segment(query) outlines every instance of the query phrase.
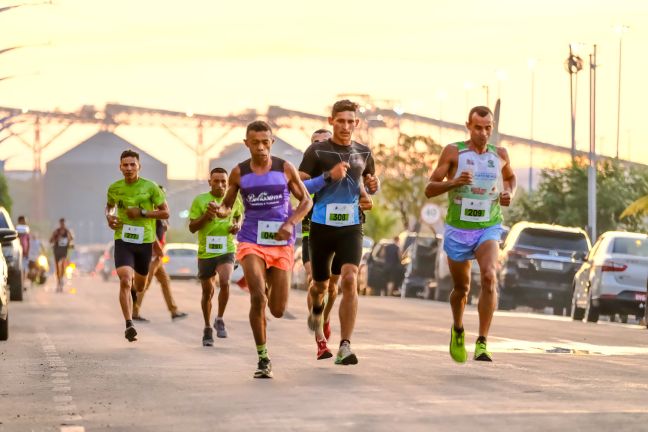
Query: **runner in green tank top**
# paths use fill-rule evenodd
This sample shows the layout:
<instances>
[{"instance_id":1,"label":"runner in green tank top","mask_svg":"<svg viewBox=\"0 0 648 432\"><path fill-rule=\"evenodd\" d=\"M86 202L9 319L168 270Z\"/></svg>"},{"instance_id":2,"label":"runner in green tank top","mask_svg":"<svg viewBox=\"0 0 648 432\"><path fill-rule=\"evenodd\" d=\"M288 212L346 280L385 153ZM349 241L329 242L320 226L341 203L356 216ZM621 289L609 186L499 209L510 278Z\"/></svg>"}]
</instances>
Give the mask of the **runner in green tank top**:
<instances>
[{"instance_id":1,"label":"runner in green tank top","mask_svg":"<svg viewBox=\"0 0 648 432\"><path fill-rule=\"evenodd\" d=\"M189 229L192 233L198 232L198 276L202 286L202 293L201 304L204 321L203 337L202 342L204 346L213 346L214 341L212 329L210 325L211 304L215 289L214 276L218 276L218 284L220 289L218 297L218 311L213 326L219 338L224 338L228 336L223 317L229 297L229 283L234 267L234 254L236 250L234 235L240 230L243 207L239 199L235 200L231 213L226 218L216 218L216 210L223 201L228 185L228 173L224 168L216 167L210 171L209 183L211 190L196 197L192 203L189 216L190 220Z\"/></svg>"},{"instance_id":2,"label":"runner in green tank top","mask_svg":"<svg viewBox=\"0 0 648 432\"><path fill-rule=\"evenodd\" d=\"M471 109L466 126L470 134L469 141L449 145L444 148L425 191L426 197L437 196L447 192L449 201L444 238L444 249L448 256L448 262L453 284L450 300L454 322L451 328L450 355L456 361L462 363L466 361L467 355L464 342L463 315L470 287L471 259L476 258L480 268L481 278L481 288L478 307L479 317L479 336L475 344L474 360L493 361L487 347L486 340L497 303L496 280L496 270L502 219L501 206L508 206L516 187L516 177L511 167L507 150L488 143L494 126L493 114L488 107L478 106Z\"/></svg>"}]
</instances>

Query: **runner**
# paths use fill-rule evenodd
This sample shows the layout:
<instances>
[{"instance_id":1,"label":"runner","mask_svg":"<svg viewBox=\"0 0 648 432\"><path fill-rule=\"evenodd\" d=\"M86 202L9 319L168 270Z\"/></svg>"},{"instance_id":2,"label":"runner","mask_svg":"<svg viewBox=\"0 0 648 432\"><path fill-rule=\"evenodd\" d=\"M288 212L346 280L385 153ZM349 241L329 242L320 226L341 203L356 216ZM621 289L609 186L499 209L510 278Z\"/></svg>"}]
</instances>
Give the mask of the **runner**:
<instances>
[{"instance_id":1,"label":"runner","mask_svg":"<svg viewBox=\"0 0 648 432\"><path fill-rule=\"evenodd\" d=\"M341 161L349 164L347 175L339 181L331 182L316 194L310 230L310 253L313 282L309 290L312 305L309 309L308 326L313 331L318 332L323 323L323 314L325 307L325 293L328 288L333 257L336 256L341 266L341 284L343 296L339 311L341 327L341 342L335 364L356 364L359 360L351 350L350 339L354 328L357 311L357 280L358 266L361 257L363 237L360 204L361 189L366 185L368 193L375 193L378 188L378 182L374 175L374 161L369 148L352 140L353 132L359 121L357 115L358 105L348 100L342 100L334 104L329 122L333 129L333 137L323 142L313 144L306 150L300 168L300 174L305 178L312 178L320 175L330 169ZM316 335L320 341L322 335Z\"/></svg>"},{"instance_id":2,"label":"runner","mask_svg":"<svg viewBox=\"0 0 648 432\"><path fill-rule=\"evenodd\" d=\"M447 254L449 267L454 286L450 296L454 324L451 328L450 355L456 362L463 363L468 359L464 341L463 314L470 287L471 259L476 258L480 268L481 278L481 288L478 306L479 318L479 336L475 344L474 360L492 361L492 357L487 348L487 337L497 303L496 280L496 268L502 229L502 219L501 206L508 206L516 188L516 179L506 150L488 143L494 125L493 114L487 106L477 106L470 110L466 126L470 134L470 140L447 145L443 150L425 191L426 197L430 198L447 192L449 201L444 238L444 249Z\"/></svg>"},{"instance_id":3,"label":"runner","mask_svg":"<svg viewBox=\"0 0 648 432\"><path fill-rule=\"evenodd\" d=\"M64 218L59 219L59 227L54 230L50 238L50 244L52 244L57 278L57 292L62 292L63 290L65 274L65 270L67 266L67 259L69 250L72 246L74 237L72 232L66 227Z\"/></svg>"},{"instance_id":4,"label":"runner","mask_svg":"<svg viewBox=\"0 0 648 432\"><path fill-rule=\"evenodd\" d=\"M313 203L293 164L269 154L274 140L270 126L262 121L254 121L247 126L245 144L249 149L251 158L237 165L230 175L227 193L221 205L216 211L217 218L229 216L240 189L245 209L245 217L237 238L239 242L236 258L241 264L250 291L251 305L249 317L258 353L258 365L254 378L272 378L272 368L266 345L266 328L265 309L267 304L273 316L280 318L283 314L287 304L290 282L290 272L293 262L294 228L308 212ZM295 211L290 208L290 192L299 202Z\"/></svg>"},{"instance_id":5,"label":"runner","mask_svg":"<svg viewBox=\"0 0 648 432\"><path fill-rule=\"evenodd\" d=\"M138 294L134 289L130 290L133 297L133 312L132 317L134 321L149 322L149 320L141 316L140 312L143 299L151 284L155 277L160 284L165 302L170 313L172 321L176 321L188 317L187 313L179 311L172 294L170 284L170 278L166 271L162 261L164 254L164 246L166 242L166 233L168 226L167 220L157 219L155 222L155 230L156 238L153 244L153 249L152 258L147 277L144 290ZM159 186L163 193L165 188Z\"/></svg>"},{"instance_id":6,"label":"runner","mask_svg":"<svg viewBox=\"0 0 648 432\"><path fill-rule=\"evenodd\" d=\"M15 226L18 238L22 248L23 254L23 261L22 265L23 269L23 285L29 271L30 239L30 228L26 220L25 216L22 215L18 217L16 226Z\"/></svg>"},{"instance_id":7,"label":"runner","mask_svg":"<svg viewBox=\"0 0 648 432\"><path fill-rule=\"evenodd\" d=\"M216 218L216 211L223 200L228 186L228 172L223 168L218 167L211 170L208 183L211 188L209 192L198 195L193 201L189 216L190 220L189 229L192 233L198 232L199 245L198 250L198 274L202 287L202 295L201 304L204 321L204 326L202 342L204 346L213 346L214 342L212 329L210 325L212 304L215 287L214 276L218 275L218 283L220 290L218 297L218 312L213 324L217 337L225 339L228 335L223 318L229 295L229 283L234 267L236 245L233 237L240 231L243 208L239 198L234 201L232 211L228 217L222 219Z\"/></svg>"},{"instance_id":8,"label":"runner","mask_svg":"<svg viewBox=\"0 0 648 432\"><path fill-rule=\"evenodd\" d=\"M120 170L125 178L114 183L108 188L105 214L109 227L115 231L114 259L116 271L120 281L120 290L119 299L126 325L125 338L132 342L137 340L137 332L133 326L131 288L140 293L144 288L152 256L152 245L155 240L155 219L168 219L169 212L163 191L152 181L139 177L140 165L138 152L126 150L120 155ZM117 214L113 215L116 206Z\"/></svg>"},{"instance_id":9,"label":"runner","mask_svg":"<svg viewBox=\"0 0 648 432\"><path fill-rule=\"evenodd\" d=\"M331 265L331 276L329 280L327 294L323 316L323 328L315 331L315 339L317 347L317 359L320 360L332 357L332 354L327 345L327 342L331 335L330 316L334 304L337 297L338 283L341 272L341 264L335 255ZM312 272L310 260L310 244L309 240L312 209L302 222L302 259L307 277L307 286L310 287L312 283ZM341 161L330 171L323 177L327 182L317 189L312 185L318 179L308 179L308 175L300 174L312 197L325 185L333 181L338 181L346 176L348 164ZM311 139L311 144L326 141L332 137L331 132L325 129L319 129L312 134ZM371 207L371 200L362 187L361 192L366 199L361 204L362 210L369 210ZM309 311L312 306L311 296L307 295L307 304Z\"/></svg>"}]
</instances>

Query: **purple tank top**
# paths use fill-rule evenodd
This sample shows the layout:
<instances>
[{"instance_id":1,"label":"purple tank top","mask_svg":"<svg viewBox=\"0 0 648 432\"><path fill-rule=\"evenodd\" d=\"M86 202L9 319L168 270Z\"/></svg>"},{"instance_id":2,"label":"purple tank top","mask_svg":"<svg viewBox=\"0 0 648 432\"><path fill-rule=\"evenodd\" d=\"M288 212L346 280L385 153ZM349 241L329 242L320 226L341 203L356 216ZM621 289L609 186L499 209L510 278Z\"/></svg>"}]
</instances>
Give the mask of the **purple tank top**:
<instances>
[{"instance_id":1,"label":"purple tank top","mask_svg":"<svg viewBox=\"0 0 648 432\"><path fill-rule=\"evenodd\" d=\"M290 201L290 193L286 177L284 173L284 160L276 157L271 157L272 165L268 173L259 176L253 172L251 166L251 158L238 165L240 169L240 191L243 201L245 211L242 226L237 236L238 241L258 244L264 246L294 245L295 235L294 230L290 239L282 242L275 241L274 236L280 225L286 221L292 213Z\"/></svg>"}]
</instances>

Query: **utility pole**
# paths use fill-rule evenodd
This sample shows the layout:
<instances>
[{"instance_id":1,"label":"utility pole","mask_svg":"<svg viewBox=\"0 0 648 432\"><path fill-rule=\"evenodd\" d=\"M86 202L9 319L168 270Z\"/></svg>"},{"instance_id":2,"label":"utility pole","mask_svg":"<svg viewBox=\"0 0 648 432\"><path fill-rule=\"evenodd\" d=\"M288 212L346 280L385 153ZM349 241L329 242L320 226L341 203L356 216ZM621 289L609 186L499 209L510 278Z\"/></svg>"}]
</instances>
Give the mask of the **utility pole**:
<instances>
[{"instance_id":1,"label":"utility pole","mask_svg":"<svg viewBox=\"0 0 648 432\"><path fill-rule=\"evenodd\" d=\"M565 66L570 76L570 101L571 123L571 155L572 165L575 161L576 152L575 135L576 107L577 97L577 73L582 70L583 64L582 58L575 54L574 55L572 43L569 46L569 56L565 63Z\"/></svg>"},{"instance_id":2,"label":"utility pole","mask_svg":"<svg viewBox=\"0 0 648 432\"><path fill-rule=\"evenodd\" d=\"M590 143L589 156L588 179L588 225L592 242L595 242L597 237L597 222L596 218L597 202L597 187L596 183L597 175L596 150L596 70L597 66L596 59L596 54L597 46L593 45L593 51L590 55Z\"/></svg>"}]
</instances>

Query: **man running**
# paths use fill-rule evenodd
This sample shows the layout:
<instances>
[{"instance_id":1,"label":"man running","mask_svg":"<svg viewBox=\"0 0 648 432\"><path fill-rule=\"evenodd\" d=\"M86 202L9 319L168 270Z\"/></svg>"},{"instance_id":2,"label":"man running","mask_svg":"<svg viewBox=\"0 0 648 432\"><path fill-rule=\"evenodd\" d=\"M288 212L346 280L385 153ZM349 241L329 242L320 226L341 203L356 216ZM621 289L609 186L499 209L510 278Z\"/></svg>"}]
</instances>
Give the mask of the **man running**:
<instances>
[{"instance_id":1,"label":"man running","mask_svg":"<svg viewBox=\"0 0 648 432\"><path fill-rule=\"evenodd\" d=\"M66 226L64 217L59 220L59 227L54 230L50 238L50 243L52 244L57 278L57 292L62 292L64 283L65 274L65 270L67 266L67 259L69 250L73 243L74 238L72 233Z\"/></svg>"},{"instance_id":2,"label":"man running","mask_svg":"<svg viewBox=\"0 0 648 432\"><path fill-rule=\"evenodd\" d=\"M216 217L216 211L223 201L228 185L228 172L223 168L217 167L211 170L208 183L211 188L209 192L198 195L193 201L189 215L190 220L189 229L192 233L198 232L198 274L202 287L202 295L201 304L204 321L204 326L202 342L204 346L213 346L214 342L212 329L210 323L211 318L212 300L215 288L215 276L218 275L218 283L220 290L218 297L218 311L213 325L218 338L226 338L228 335L223 318L229 296L229 283L234 267L236 245L233 237L240 231L243 207L239 199L235 199L231 213L226 218L220 219Z\"/></svg>"},{"instance_id":3,"label":"man running","mask_svg":"<svg viewBox=\"0 0 648 432\"><path fill-rule=\"evenodd\" d=\"M470 110L466 126L470 134L470 140L447 145L443 150L425 191L426 197L430 198L447 192L449 201L444 238L444 249L447 254L449 269L454 283L450 298L454 323L451 329L450 355L456 362L463 363L468 359L464 341L463 314L470 287L471 260L476 258L480 268L481 278L481 288L478 305L479 319L479 336L475 344L474 361L492 361L492 357L487 348L487 337L497 303L496 280L496 267L502 230L502 219L501 206L508 206L516 188L516 179L506 150L488 143L494 124L493 114L487 106L477 106Z\"/></svg>"},{"instance_id":4,"label":"man running","mask_svg":"<svg viewBox=\"0 0 648 432\"><path fill-rule=\"evenodd\" d=\"M23 254L23 263L21 263L23 268L23 283L29 272L30 264L29 265L30 248L31 244L30 243L31 237L30 228L26 220L25 216L22 215L18 217L16 226L15 226L18 238L22 248Z\"/></svg>"},{"instance_id":5,"label":"man running","mask_svg":"<svg viewBox=\"0 0 648 432\"><path fill-rule=\"evenodd\" d=\"M144 290L138 293L133 288L131 292L133 299L133 309L132 318L134 321L149 322L149 320L141 316L140 312L144 296L155 277L159 282L167 308L170 312L172 321L179 320L188 317L187 313L179 311L172 294L169 277L162 262L164 255L164 246L166 242L166 231L168 227L166 220L157 219L155 222L155 234L156 238L152 245L153 247L152 258L145 285ZM159 186L163 193L165 188Z\"/></svg>"},{"instance_id":6,"label":"man running","mask_svg":"<svg viewBox=\"0 0 648 432\"><path fill-rule=\"evenodd\" d=\"M125 178L114 183L108 188L105 212L108 226L115 231L114 258L116 271L120 281L120 291L119 298L122 311L126 324L125 336L130 342L137 341L137 332L133 326L131 289L134 287L137 292L143 291L152 257L152 245L155 240L155 219L168 219L169 212L163 191L152 181L139 177L140 165L139 154L132 150L125 150L120 157L120 170ZM117 206L117 215L112 214Z\"/></svg>"},{"instance_id":7,"label":"man running","mask_svg":"<svg viewBox=\"0 0 648 432\"><path fill-rule=\"evenodd\" d=\"M237 194L240 189L245 209L245 217L237 238L239 242L236 257L241 264L249 288L251 303L249 318L257 348L258 363L254 378L272 378L272 368L266 345L266 328L265 309L267 304L272 314L278 318L282 317L287 304L290 282L290 272L293 262L294 228L310 210L312 201L294 166L290 163L269 154L274 140L270 126L262 121L254 121L247 126L245 144L249 149L251 158L239 164L232 170L226 195L216 214L220 219L228 216L234 204ZM290 207L290 192L299 202L295 210Z\"/></svg>"},{"instance_id":8,"label":"man running","mask_svg":"<svg viewBox=\"0 0 648 432\"><path fill-rule=\"evenodd\" d=\"M357 115L358 105L348 100L343 100L335 103L328 121L333 128L333 137L323 142L312 144L306 151L299 169L302 177L311 178L318 176L340 162L349 164L347 175L340 180L328 184L315 195L310 231L310 253L313 283L309 290L312 305L309 312L308 325L311 330L317 332L322 325L325 302L325 293L328 288L333 257L337 257L341 266L341 284L343 295L339 310L341 329L341 341L335 363L344 365L357 364L358 360L355 354L351 351L350 340L354 328L357 311L357 280L358 266L361 258L363 236L361 220L360 199L363 180L369 193L375 193L378 188L378 182L374 175L375 171L373 158L369 148L352 140L353 132L359 121Z\"/></svg>"}]
</instances>

